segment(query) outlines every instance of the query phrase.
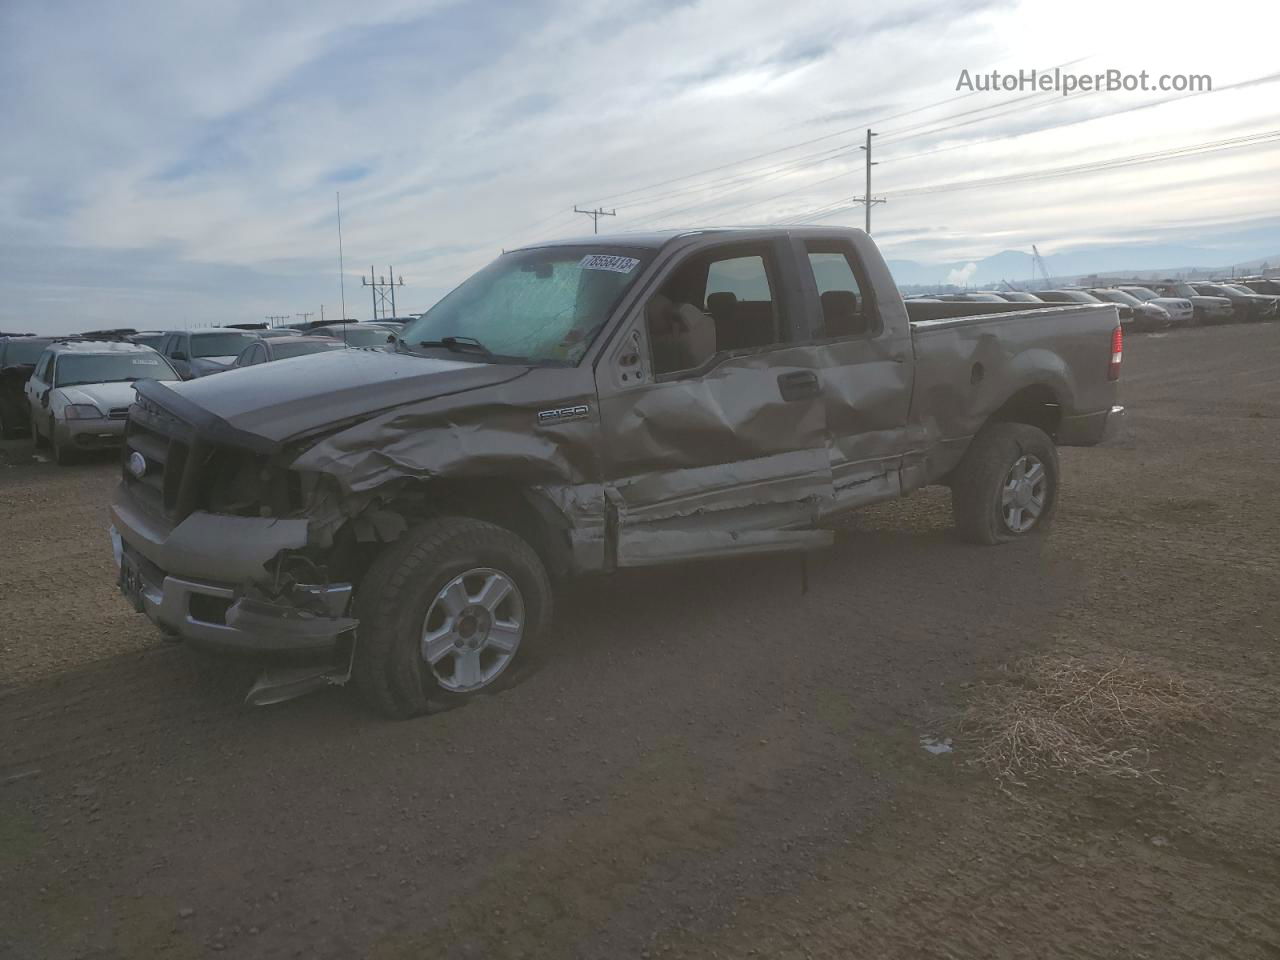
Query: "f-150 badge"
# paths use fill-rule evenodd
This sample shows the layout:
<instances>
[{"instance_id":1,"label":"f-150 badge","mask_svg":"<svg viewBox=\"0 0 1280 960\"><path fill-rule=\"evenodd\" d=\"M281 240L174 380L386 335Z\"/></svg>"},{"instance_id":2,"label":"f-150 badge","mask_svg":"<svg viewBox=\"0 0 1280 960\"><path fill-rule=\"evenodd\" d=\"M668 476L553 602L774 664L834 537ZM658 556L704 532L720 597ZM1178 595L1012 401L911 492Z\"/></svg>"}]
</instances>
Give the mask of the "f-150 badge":
<instances>
[{"instance_id":1,"label":"f-150 badge","mask_svg":"<svg viewBox=\"0 0 1280 960\"><path fill-rule=\"evenodd\" d=\"M537 414L537 419L540 424L557 423L588 418L589 414L589 405L579 404L560 408L541 411Z\"/></svg>"}]
</instances>

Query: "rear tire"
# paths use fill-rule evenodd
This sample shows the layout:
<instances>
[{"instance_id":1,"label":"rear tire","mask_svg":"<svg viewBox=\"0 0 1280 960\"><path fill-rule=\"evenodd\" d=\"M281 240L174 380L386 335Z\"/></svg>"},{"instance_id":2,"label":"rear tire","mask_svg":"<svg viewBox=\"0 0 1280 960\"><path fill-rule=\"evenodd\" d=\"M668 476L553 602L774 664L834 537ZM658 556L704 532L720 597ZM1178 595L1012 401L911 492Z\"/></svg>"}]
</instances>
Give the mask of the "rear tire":
<instances>
[{"instance_id":1,"label":"rear tire","mask_svg":"<svg viewBox=\"0 0 1280 960\"><path fill-rule=\"evenodd\" d=\"M359 624L352 681L368 704L378 712L397 720L425 714L430 699L460 701L493 692L508 684L551 619L553 600L547 573L537 554L524 540L504 528L472 518L453 516L431 520L409 531L380 555L360 582L354 607ZM440 658L430 664L427 655Z\"/></svg>"},{"instance_id":2,"label":"rear tire","mask_svg":"<svg viewBox=\"0 0 1280 960\"><path fill-rule=\"evenodd\" d=\"M955 473L952 484L953 515L959 535L969 542L991 545L1039 536L1048 530L1056 513L1060 470L1057 450L1051 438L1039 428L1019 423L994 423L981 430L971 443Z\"/></svg>"}]
</instances>

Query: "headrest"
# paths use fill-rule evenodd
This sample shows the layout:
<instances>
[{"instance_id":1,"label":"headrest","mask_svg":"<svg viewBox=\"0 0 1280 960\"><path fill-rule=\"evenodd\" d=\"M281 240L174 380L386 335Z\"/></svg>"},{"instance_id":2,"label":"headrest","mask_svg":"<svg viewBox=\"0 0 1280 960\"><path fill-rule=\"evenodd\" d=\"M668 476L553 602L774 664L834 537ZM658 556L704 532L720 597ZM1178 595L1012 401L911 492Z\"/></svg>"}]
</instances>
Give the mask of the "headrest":
<instances>
[{"instance_id":1,"label":"headrest","mask_svg":"<svg viewBox=\"0 0 1280 960\"><path fill-rule=\"evenodd\" d=\"M733 310L737 303L736 295L731 292L718 292L707 295L706 301L708 310L714 315L728 314Z\"/></svg>"},{"instance_id":2,"label":"headrest","mask_svg":"<svg viewBox=\"0 0 1280 960\"><path fill-rule=\"evenodd\" d=\"M841 290L833 290L822 293L820 299L823 312L825 317L842 317L846 318L856 314L858 307L858 296L851 291Z\"/></svg>"}]
</instances>

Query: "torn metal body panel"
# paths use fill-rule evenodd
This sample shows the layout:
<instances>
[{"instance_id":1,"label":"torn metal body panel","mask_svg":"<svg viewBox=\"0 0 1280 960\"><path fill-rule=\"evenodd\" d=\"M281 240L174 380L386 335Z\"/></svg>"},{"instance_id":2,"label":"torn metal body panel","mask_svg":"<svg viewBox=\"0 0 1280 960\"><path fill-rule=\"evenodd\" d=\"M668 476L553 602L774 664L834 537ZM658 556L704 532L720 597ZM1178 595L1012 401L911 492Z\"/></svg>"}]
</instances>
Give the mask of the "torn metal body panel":
<instances>
[{"instance_id":1,"label":"torn metal body panel","mask_svg":"<svg viewBox=\"0 0 1280 960\"><path fill-rule=\"evenodd\" d=\"M872 240L857 230L812 228L704 230L566 242L512 251L489 267L502 284L452 295L408 327L395 352L333 351L172 385L140 384L124 442L137 472L126 471L112 511L125 594L164 627L198 642L238 649L334 648L359 629L350 604L364 570L385 544L432 516L455 513L492 521L526 539L556 576L748 553L809 549L829 542L831 521L847 511L947 480L975 435L992 420L1035 424L1060 443L1095 443L1115 418L1115 305L904 304ZM528 329L509 326L525 310ZM462 327L442 329L433 314Z\"/></svg>"}]
</instances>

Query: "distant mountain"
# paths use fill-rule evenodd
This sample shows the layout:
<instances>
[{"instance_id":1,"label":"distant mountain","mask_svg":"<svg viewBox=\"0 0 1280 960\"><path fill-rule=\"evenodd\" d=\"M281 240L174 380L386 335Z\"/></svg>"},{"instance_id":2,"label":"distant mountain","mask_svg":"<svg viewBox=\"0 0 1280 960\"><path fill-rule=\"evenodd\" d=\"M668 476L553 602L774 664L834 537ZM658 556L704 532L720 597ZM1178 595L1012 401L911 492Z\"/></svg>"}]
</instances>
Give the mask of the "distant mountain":
<instances>
[{"instance_id":1,"label":"distant mountain","mask_svg":"<svg viewBox=\"0 0 1280 960\"><path fill-rule=\"evenodd\" d=\"M1257 251L1236 251L1172 244L1130 244L1084 247L1043 256L1050 276L1064 279L1088 275L1152 273L1171 274L1203 270L1229 273L1234 264L1237 273L1255 272L1265 265L1273 268L1280 264L1280 254L1264 256ZM1029 285L1032 274L1032 258L1029 252L1007 250L975 261L928 263L906 260L889 260L888 265L899 286L930 286L949 285L975 287L996 286L1004 279L1015 285Z\"/></svg>"}]
</instances>

